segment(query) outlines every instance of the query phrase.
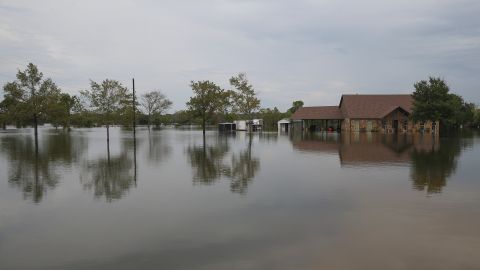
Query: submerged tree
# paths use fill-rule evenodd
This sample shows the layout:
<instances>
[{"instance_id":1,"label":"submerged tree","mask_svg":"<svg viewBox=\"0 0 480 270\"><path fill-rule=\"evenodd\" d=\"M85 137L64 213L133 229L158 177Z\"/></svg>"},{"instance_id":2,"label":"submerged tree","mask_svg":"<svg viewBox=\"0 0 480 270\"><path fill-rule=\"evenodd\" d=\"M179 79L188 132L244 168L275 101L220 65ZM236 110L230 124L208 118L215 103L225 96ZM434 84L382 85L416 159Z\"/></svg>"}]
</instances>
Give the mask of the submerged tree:
<instances>
[{"instance_id":1,"label":"submerged tree","mask_svg":"<svg viewBox=\"0 0 480 270\"><path fill-rule=\"evenodd\" d=\"M152 117L157 117L168 110L171 107L172 103L166 96L159 91L153 91L146 93L141 96L141 101L140 103L143 108L144 112L148 118L148 128L150 129L152 122Z\"/></svg>"},{"instance_id":2,"label":"submerged tree","mask_svg":"<svg viewBox=\"0 0 480 270\"><path fill-rule=\"evenodd\" d=\"M24 71L18 71L16 76L18 80L5 84L3 88L5 97L2 106L11 119L18 123L24 123L28 120L33 122L35 138L38 136L38 126L39 120L46 117L48 110L48 108L56 96L60 95L60 90L52 80L48 78L44 80L43 75L34 64L30 63Z\"/></svg>"},{"instance_id":3,"label":"submerged tree","mask_svg":"<svg viewBox=\"0 0 480 270\"><path fill-rule=\"evenodd\" d=\"M416 121L441 121L441 123L449 127L458 127L464 124L470 123L474 121L474 104L466 103L461 96L450 92L449 88L445 81L439 78L430 77L428 81L423 80L414 84L415 90L413 94L413 99L412 118Z\"/></svg>"},{"instance_id":4,"label":"submerged tree","mask_svg":"<svg viewBox=\"0 0 480 270\"><path fill-rule=\"evenodd\" d=\"M234 94L235 92L235 104L236 110L240 113L245 115L250 122L253 118L253 114L260 109L260 100L256 97L256 93L253 87L249 82L247 78L245 73L239 73L238 75L230 78L230 83L235 89ZM250 132L251 130L251 123L249 127Z\"/></svg>"},{"instance_id":5,"label":"submerged tree","mask_svg":"<svg viewBox=\"0 0 480 270\"><path fill-rule=\"evenodd\" d=\"M70 130L71 121L72 117L72 113L80 113L80 102L78 96L72 96L66 93L62 93L54 100L52 100L51 104L48 109L48 116L49 114L48 121L56 127L60 125L65 129Z\"/></svg>"},{"instance_id":6,"label":"submerged tree","mask_svg":"<svg viewBox=\"0 0 480 270\"><path fill-rule=\"evenodd\" d=\"M120 113L122 109L127 104L129 99L129 95L126 88L119 82L115 80L106 79L100 84L91 80L91 90L82 91L81 93L89 102L91 108L95 110L103 119L102 123L106 125L107 133L107 142L109 142L109 128L112 123L114 118L116 114Z\"/></svg>"},{"instance_id":7,"label":"submerged tree","mask_svg":"<svg viewBox=\"0 0 480 270\"><path fill-rule=\"evenodd\" d=\"M191 87L194 93L194 96L190 98L189 102L187 102L188 111L190 112L192 116L200 118L203 132L204 135L205 133L206 122L211 120L214 114L217 113L222 112L225 105L225 98L226 96L225 91L214 83L207 80L205 81L191 82Z\"/></svg>"}]
</instances>

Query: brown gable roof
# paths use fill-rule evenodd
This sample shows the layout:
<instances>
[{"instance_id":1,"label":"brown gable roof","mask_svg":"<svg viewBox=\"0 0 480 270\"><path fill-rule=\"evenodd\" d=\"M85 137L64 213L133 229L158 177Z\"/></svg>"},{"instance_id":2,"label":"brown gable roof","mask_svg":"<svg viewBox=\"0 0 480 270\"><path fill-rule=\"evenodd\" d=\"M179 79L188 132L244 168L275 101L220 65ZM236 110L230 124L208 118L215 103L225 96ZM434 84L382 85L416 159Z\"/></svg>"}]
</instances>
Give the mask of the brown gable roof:
<instances>
[{"instance_id":1,"label":"brown gable roof","mask_svg":"<svg viewBox=\"0 0 480 270\"><path fill-rule=\"evenodd\" d=\"M402 95L342 95L339 107L342 113L345 118L371 118L376 119L383 118L387 114L400 107L408 113L411 113L413 99L411 95L406 94Z\"/></svg>"},{"instance_id":2,"label":"brown gable roof","mask_svg":"<svg viewBox=\"0 0 480 270\"><path fill-rule=\"evenodd\" d=\"M343 119L343 115L338 106L318 106L316 107L302 107L297 110L292 116L291 119L293 120L297 120L320 119Z\"/></svg>"}]
</instances>

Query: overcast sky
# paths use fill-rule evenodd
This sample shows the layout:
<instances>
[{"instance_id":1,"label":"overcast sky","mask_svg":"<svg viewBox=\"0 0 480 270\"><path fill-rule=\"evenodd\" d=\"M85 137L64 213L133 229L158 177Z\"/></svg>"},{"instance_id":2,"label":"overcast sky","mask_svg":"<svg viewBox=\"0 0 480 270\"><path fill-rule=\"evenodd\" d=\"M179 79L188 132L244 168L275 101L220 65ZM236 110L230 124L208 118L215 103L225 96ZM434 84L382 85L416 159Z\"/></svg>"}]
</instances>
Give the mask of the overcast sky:
<instances>
[{"instance_id":1,"label":"overcast sky","mask_svg":"<svg viewBox=\"0 0 480 270\"><path fill-rule=\"evenodd\" d=\"M429 1L405 0L394 1L382 0L344 1L284 0L174 0L170 1L136 0L27 1L19 0L0 0L0 84L13 80L18 69L24 69L28 62L36 64L45 75L52 78L65 92L75 93L89 87L89 79L100 81L106 78L116 79L131 88L131 77L135 78L138 92L160 89L175 103L172 111L184 108L191 93L190 80L212 80L227 89L229 77L239 72L245 72L259 94L262 107L277 107L282 110L288 109L293 100L303 100L306 105L336 105L342 93L407 93L412 91L414 82L432 76L439 76L445 79L453 90L467 100L480 104L480 0Z\"/></svg>"}]
</instances>

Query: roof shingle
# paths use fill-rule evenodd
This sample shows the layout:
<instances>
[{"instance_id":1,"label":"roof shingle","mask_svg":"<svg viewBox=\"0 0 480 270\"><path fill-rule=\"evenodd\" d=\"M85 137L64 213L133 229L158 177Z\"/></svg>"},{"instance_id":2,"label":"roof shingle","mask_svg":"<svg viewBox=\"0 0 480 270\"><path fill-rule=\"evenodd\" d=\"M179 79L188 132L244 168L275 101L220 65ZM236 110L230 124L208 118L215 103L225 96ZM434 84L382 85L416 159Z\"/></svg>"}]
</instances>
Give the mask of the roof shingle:
<instances>
[{"instance_id":1,"label":"roof shingle","mask_svg":"<svg viewBox=\"0 0 480 270\"><path fill-rule=\"evenodd\" d=\"M413 100L412 96L408 94L402 95L342 95L342 97L339 105L342 113L345 118L379 119L385 117L385 115L397 108L400 107L407 112L411 114L411 111Z\"/></svg>"},{"instance_id":2,"label":"roof shingle","mask_svg":"<svg viewBox=\"0 0 480 270\"><path fill-rule=\"evenodd\" d=\"M316 107L302 107L297 110L292 116L291 119L294 120L298 120L321 119L343 119L343 115L338 106L318 106Z\"/></svg>"}]
</instances>

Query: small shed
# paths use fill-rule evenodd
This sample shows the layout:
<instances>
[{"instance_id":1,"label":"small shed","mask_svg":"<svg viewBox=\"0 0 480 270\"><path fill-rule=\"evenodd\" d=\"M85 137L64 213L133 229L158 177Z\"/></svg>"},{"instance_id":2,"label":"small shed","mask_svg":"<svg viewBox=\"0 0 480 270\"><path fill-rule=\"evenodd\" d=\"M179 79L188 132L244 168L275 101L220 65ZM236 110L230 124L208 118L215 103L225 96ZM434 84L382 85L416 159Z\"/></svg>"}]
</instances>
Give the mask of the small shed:
<instances>
[{"instance_id":1,"label":"small shed","mask_svg":"<svg viewBox=\"0 0 480 270\"><path fill-rule=\"evenodd\" d=\"M252 131L261 131L263 128L263 119L254 119L252 120L238 120L234 121L234 124L236 124L236 130L239 131L247 131L251 125L252 128Z\"/></svg>"},{"instance_id":2,"label":"small shed","mask_svg":"<svg viewBox=\"0 0 480 270\"><path fill-rule=\"evenodd\" d=\"M234 123L228 122L224 122L226 123L220 123L218 124L218 128L219 132L231 132L236 131L236 124Z\"/></svg>"},{"instance_id":3,"label":"small shed","mask_svg":"<svg viewBox=\"0 0 480 270\"><path fill-rule=\"evenodd\" d=\"M249 123L252 127L252 131L261 131L263 128L263 119L254 119Z\"/></svg>"},{"instance_id":4,"label":"small shed","mask_svg":"<svg viewBox=\"0 0 480 270\"><path fill-rule=\"evenodd\" d=\"M236 126L236 130L240 130L243 131L247 130L247 121L245 120L237 120L233 122Z\"/></svg>"},{"instance_id":5,"label":"small shed","mask_svg":"<svg viewBox=\"0 0 480 270\"><path fill-rule=\"evenodd\" d=\"M281 119L281 120L277 122L278 127L278 131L280 132L287 133L289 132L290 124L290 119L284 118L286 119Z\"/></svg>"}]
</instances>

